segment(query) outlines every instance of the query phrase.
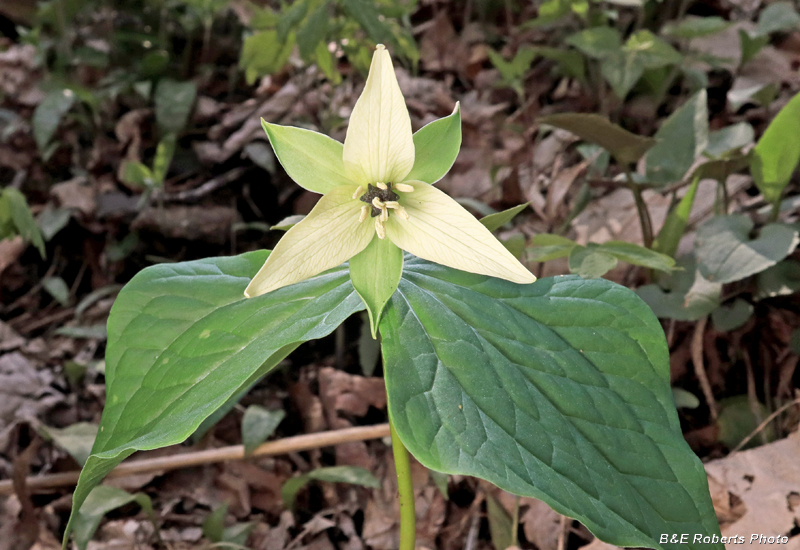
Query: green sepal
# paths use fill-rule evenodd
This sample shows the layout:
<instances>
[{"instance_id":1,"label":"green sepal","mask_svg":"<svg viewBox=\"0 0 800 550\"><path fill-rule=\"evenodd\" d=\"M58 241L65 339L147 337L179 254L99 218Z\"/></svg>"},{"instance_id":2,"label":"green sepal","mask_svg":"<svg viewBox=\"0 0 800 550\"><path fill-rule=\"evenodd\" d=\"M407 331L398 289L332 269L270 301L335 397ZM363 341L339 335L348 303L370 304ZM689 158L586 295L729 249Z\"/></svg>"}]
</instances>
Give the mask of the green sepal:
<instances>
[{"instance_id":1,"label":"green sepal","mask_svg":"<svg viewBox=\"0 0 800 550\"><path fill-rule=\"evenodd\" d=\"M369 245L361 252L352 258L349 263L351 279L356 291L366 306L370 321L370 328L373 339L377 339L377 331L383 310L396 289L401 278L403 267L403 251L388 239L380 239L376 234Z\"/></svg>"},{"instance_id":2,"label":"green sepal","mask_svg":"<svg viewBox=\"0 0 800 550\"><path fill-rule=\"evenodd\" d=\"M461 115L460 104L457 103L452 114L427 124L413 135L415 150L415 162L410 172L404 179L408 181L415 180L433 184L440 180L450 169L454 163L459 152L462 138L461 129Z\"/></svg>"},{"instance_id":3,"label":"green sepal","mask_svg":"<svg viewBox=\"0 0 800 550\"><path fill-rule=\"evenodd\" d=\"M324 194L340 185L347 184L354 185L346 175L343 160L343 144L323 134L302 128L272 124L261 119L262 127L267 135L278 160L292 180L302 187L313 192Z\"/></svg>"}]
</instances>

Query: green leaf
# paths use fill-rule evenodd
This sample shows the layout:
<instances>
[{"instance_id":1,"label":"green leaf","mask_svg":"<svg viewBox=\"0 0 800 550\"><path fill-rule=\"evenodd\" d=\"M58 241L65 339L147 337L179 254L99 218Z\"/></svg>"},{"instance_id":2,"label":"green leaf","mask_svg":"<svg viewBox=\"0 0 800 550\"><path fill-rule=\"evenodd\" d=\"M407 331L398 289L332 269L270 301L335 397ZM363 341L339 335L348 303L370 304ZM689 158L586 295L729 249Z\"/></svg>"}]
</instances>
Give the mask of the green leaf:
<instances>
[{"instance_id":1,"label":"green leaf","mask_svg":"<svg viewBox=\"0 0 800 550\"><path fill-rule=\"evenodd\" d=\"M24 195L17 189L10 187L2 190L2 196L5 200L8 208L11 219L18 233L21 237L35 246L39 252L41 257L45 259L45 247L41 232L31 212L30 208Z\"/></svg>"},{"instance_id":2,"label":"green leaf","mask_svg":"<svg viewBox=\"0 0 800 550\"><path fill-rule=\"evenodd\" d=\"M564 237L558 235L548 234L537 234L531 240L531 245L537 248L528 248L528 258L533 261L537 261L542 262L562 257L569 256L574 247L580 246L576 242Z\"/></svg>"},{"instance_id":3,"label":"green leaf","mask_svg":"<svg viewBox=\"0 0 800 550\"><path fill-rule=\"evenodd\" d=\"M756 34L752 35L747 31L743 29L739 29L738 33L740 38L741 60L739 65L743 66L759 53L762 48L769 42L769 35Z\"/></svg>"},{"instance_id":4,"label":"green leaf","mask_svg":"<svg viewBox=\"0 0 800 550\"><path fill-rule=\"evenodd\" d=\"M622 48L622 38L620 32L614 28L605 26L598 26L581 31L571 35L565 39L566 44L573 46L590 58L599 59L603 59L611 57L617 54Z\"/></svg>"},{"instance_id":5,"label":"green leaf","mask_svg":"<svg viewBox=\"0 0 800 550\"><path fill-rule=\"evenodd\" d=\"M345 174L343 159L343 144L323 134L305 129L268 123L261 118L261 124L269 139L276 156L290 178L304 188L313 192L324 194L340 185L354 185Z\"/></svg>"},{"instance_id":6,"label":"green leaf","mask_svg":"<svg viewBox=\"0 0 800 550\"><path fill-rule=\"evenodd\" d=\"M745 121L708 133L708 143L704 152L707 155L713 158L720 158L738 150L754 141L754 131L752 126Z\"/></svg>"},{"instance_id":7,"label":"green leaf","mask_svg":"<svg viewBox=\"0 0 800 550\"><path fill-rule=\"evenodd\" d=\"M41 282L44 289L58 302L65 307L69 305L70 299L70 291L65 281L60 277L45 277Z\"/></svg>"},{"instance_id":8,"label":"green leaf","mask_svg":"<svg viewBox=\"0 0 800 550\"><path fill-rule=\"evenodd\" d=\"M336 61L329 50L325 41L320 41L315 48L314 57L317 65L323 73L334 85L338 85L341 81L341 75L338 70L336 65Z\"/></svg>"},{"instance_id":9,"label":"green leaf","mask_svg":"<svg viewBox=\"0 0 800 550\"><path fill-rule=\"evenodd\" d=\"M662 327L649 309L630 290L602 279L586 280L569 276L541 279L530 285L518 285L498 279L466 273L416 259L407 259L403 278L385 313L381 325L389 414L405 447L426 467L446 473L481 477L510 492L543 500L561 514L578 519L602 540L615 545L676 549L679 545L659 544L660 534L693 533L720 534L702 465L683 439L669 384L669 357ZM687 548L722 550L722 545L690 544Z\"/></svg>"},{"instance_id":10,"label":"green leaf","mask_svg":"<svg viewBox=\"0 0 800 550\"><path fill-rule=\"evenodd\" d=\"M748 215L740 214L732 215L716 216L698 228L695 243L698 266L704 277L710 281L721 283L737 281L762 271L775 264L790 254L800 241L797 227L780 223L766 225L761 230L759 238L750 239L754 224Z\"/></svg>"},{"instance_id":11,"label":"green leaf","mask_svg":"<svg viewBox=\"0 0 800 550\"><path fill-rule=\"evenodd\" d=\"M330 16L327 2L323 2L308 18L303 26L297 33L297 43L300 53L304 60L309 60L317 47L318 43L323 43L327 51L327 45L328 21Z\"/></svg>"},{"instance_id":12,"label":"green leaf","mask_svg":"<svg viewBox=\"0 0 800 550\"><path fill-rule=\"evenodd\" d=\"M653 250L669 256L674 257L677 251L680 241L684 234L699 185L700 177L695 173L693 181L683 198L675 206L669 213L653 244Z\"/></svg>"},{"instance_id":13,"label":"green leaf","mask_svg":"<svg viewBox=\"0 0 800 550\"><path fill-rule=\"evenodd\" d=\"M377 11L375 3L362 0L341 0L341 5L352 18L356 21L367 34L372 41L376 43L387 43L397 47L397 42L386 24L381 20L381 16Z\"/></svg>"},{"instance_id":14,"label":"green leaf","mask_svg":"<svg viewBox=\"0 0 800 550\"><path fill-rule=\"evenodd\" d=\"M439 181L450 169L455 161L461 146L461 116L460 103L457 103L452 114L434 121L428 124L416 132L413 137L415 149L415 162L410 172L405 179L420 181L433 184Z\"/></svg>"},{"instance_id":15,"label":"green leaf","mask_svg":"<svg viewBox=\"0 0 800 550\"><path fill-rule=\"evenodd\" d=\"M245 450L245 454L249 454L269 437L272 435L285 416L285 411L281 410L271 411L257 405L250 405L245 411L242 420L241 430L242 432L242 439Z\"/></svg>"},{"instance_id":16,"label":"green leaf","mask_svg":"<svg viewBox=\"0 0 800 550\"><path fill-rule=\"evenodd\" d=\"M349 281L349 272L342 266L316 277L255 298L245 299L243 293L246 286L268 257L268 251L256 251L239 256L151 266L136 275L119 294L109 316L106 361L107 400L93 452L83 470L73 497L73 517L91 490L114 467L136 450L153 449L182 442L194 432L202 422L239 390L264 375L300 343L327 335L353 313L362 309L361 301ZM64 541L72 529L68 523Z\"/></svg>"},{"instance_id":17,"label":"green leaf","mask_svg":"<svg viewBox=\"0 0 800 550\"><path fill-rule=\"evenodd\" d=\"M635 244L622 241L609 241L600 245L599 250L604 253L631 264L646 267L660 271L669 272L674 268L675 262L673 258L664 254L646 248Z\"/></svg>"},{"instance_id":18,"label":"green leaf","mask_svg":"<svg viewBox=\"0 0 800 550\"><path fill-rule=\"evenodd\" d=\"M197 91L195 82L189 81L181 82L168 78L162 78L157 84L154 98L156 119L158 126L163 132L172 133L178 133L185 127L193 107Z\"/></svg>"},{"instance_id":19,"label":"green leaf","mask_svg":"<svg viewBox=\"0 0 800 550\"><path fill-rule=\"evenodd\" d=\"M790 100L775 117L769 125L755 147L751 165L751 172L757 186L768 202L779 202L782 193L789 181L800 160L800 134L797 130L800 125L800 92Z\"/></svg>"},{"instance_id":20,"label":"green leaf","mask_svg":"<svg viewBox=\"0 0 800 550\"><path fill-rule=\"evenodd\" d=\"M96 486L85 499L85 504L74 516L74 534L76 546L80 550L85 550L105 514L113 510L134 502L138 503L152 518L153 514L152 504L149 497L143 493L130 494L121 489L107 486Z\"/></svg>"},{"instance_id":21,"label":"green leaf","mask_svg":"<svg viewBox=\"0 0 800 550\"><path fill-rule=\"evenodd\" d=\"M285 41L280 41L276 31L270 30L256 33L244 39L239 65L245 72L246 82L251 85L262 76L274 73L281 69L287 61L295 44L295 33L291 31Z\"/></svg>"},{"instance_id":22,"label":"green leaf","mask_svg":"<svg viewBox=\"0 0 800 550\"><path fill-rule=\"evenodd\" d=\"M682 270L674 272L660 281L664 288L656 284L645 285L637 289L636 293L646 302L658 317L686 321L695 321L709 314L719 306L721 301L722 284L717 282L710 282L703 277L692 258L683 258L676 263Z\"/></svg>"},{"instance_id":23,"label":"green leaf","mask_svg":"<svg viewBox=\"0 0 800 550\"><path fill-rule=\"evenodd\" d=\"M133 160L125 160L122 172L122 179L125 184L131 187L141 189L152 189L155 185L155 179L151 170L141 162Z\"/></svg>"},{"instance_id":24,"label":"green leaf","mask_svg":"<svg viewBox=\"0 0 800 550\"><path fill-rule=\"evenodd\" d=\"M204 536L214 543L217 543L223 541L224 529L224 522L228 507L228 503L226 502L213 510L206 518L203 523L202 532Z\"/></svg>"},{"instance_id":25,"label":"green leaf","mask_svg":"<svg viewBox=\"0 0 800 550\"><path fill-rule=\"evenodd\" d=\"M105 324L94 324L96 325L82 326L64 326L56 329L55 334L77 339L90 339L105 340L107 337L107 332Z\"/></svg>"},{"instance_id":26,"label":"green leaf","mask_svg":"<svg viewBox=\"0 0 800 550\"><path fill-rule=\"evenodd\" d=\"M380 481L367 470L361 467L351 466L320 467L307 473L287 480L282 487L281 495L285 508L293 509L298 492L312 480L339 483L345 483L372 488L380 488Z\"/></svg>"},{"instance_id":27,"label":"green leaf","mask_svg":"<svg viewBox=\"0 0 800 550\"><path fill-rule=\"evenodd\" d=\"M51 440L57 445L69 453L81 467L83 466L88 458L98 430L98 425L84 422L79 422L60 429L41 425L40 430L46 438Z\"/></svg>"},{"instance_id":28,"label":"green leaf","mask_svg":"<svg viewBox=\"0 0 800 550\"><path fill-rule=\"evenodd\" d=\"M485 227L491 231L496 231L508 223L531 203L527 202L506 210L485 216L479 220Z\"/></svg>"},{"instance_id":29,"label":"green leaf","mask_svg":"<svg viewBox=\"0 0 800 550\"><path fill-rule=\"evenodd\" d=\"M487 515L492 543L495 549L507 549L513 545L513 541L512 530L517 529L518 525L513 525L512 519L510 515L491 493L486 494Z\"/></svg>"},{"instance_id":30,"label":"green leaf","mask_svg":"<svg viewBox=\"0 0 800 550\"><path fill-rule=\"evenodd\" d=\"M570 272L578 275L585 279L591 279L600 277L615 267L618 263L615 257L602 251L599 245L595 243L588 243L586 247L578 245L572 248L569 257L569 266Z\"/></svg>"},{"instance_id":31,"label":"green leaf","mask_svg":"<svg viewBox=\"0 0 800 550\"><path fill-rule=\"evenodd\" d=\"M365 304L369 317L372 337L377 338L378 325L385 306L396 289L401 277L403 268L403 251L388 239L380 239L376 234L365 249L350 259L349 263L350 275L354 288Z\"/></svg>"},{"instance_id":32,"label":"green leaf","mask_svg":"<svg viewBox=\"0 0 800 550\"><path fill-rule=\"evenodd\" d=\"M49 93L34 111L32 122L34 139L41 154L45 151L56 131L63 117L72 107L75 101L75 94L70 90L64 89Z\"/></svg>"},{"instance_id":33,"label":"green leaf","mask_svg":"<svg viewBox=\"0 0 800 550\"><path fill-rule=\"evenodd\" d=\"M597 144L607 150L622 164L632 164L636 162L657 142L653 139L636 135L611 122L605 117L594 114L572 113L561 113L540 118L539 122L567 130L584 140Z\"/></svg>"},{"instance_id":34,"label":"green leaf","mask_svg":"<svg viewBox=\"0 0 800 550\"><path fill-rule=\"evenodd\" d=\"M287 4L284 12L280 18L276 27L278 41L282 43L286 40L290 31L304 19L309 7L309 2L305 1L300 1Z\"/></svg>"},{"instance_id":35,"label":"green leaf","mask_svg":"<svg viewBox=\"0 0 800 550\"><path fill-rule=\"evenodd\" d=\"M701 90L686 102L663 122L654 137L659 141L646 155L646 179L650 182L663 185L681 181L696 159L708 147L708 124L707 95L705 90Z\"/></svg>"},{"instance_id":36,"label":"green leaf","mask_svg":"<svg viewBox=\"0 0 800 550\"><path fill-rule=\"evenodd\" d=\"M724 332L734 330L744 325L753 314L754 308L752 304L740 298L736 298L730 305L723 305L713 311L711 315L714 327L717 331Z\"/></svg>"},{"instance_id":37,"label":"green leaf","mask_svg":"<svg viewBox=\"0 0 800 550\"><path fill-rule=\"evenodd\" d=\"M71 216L71 210L68 208L54 208L49 205L39 213L36 222L45 241L49 241L62 229L68 224Z\"/></svg>"},{"instance_id":38,"label":"green leaf","mask_svg":"<svg viewBox=\"0 0 800 550\"><path fill-rule=\"evenodd\" d=\"M760 14L758 22L757 32L762 35L767 35L774 32L795 30L800 22L800 17L795 10L791 2L783 1L769 4Z\"/></svg>"},{"instance_id":39,"label":"green leaf","mask_svg":"<svg viewBox=\"0 0 800 550\"><path fill-rule=\"evenodd\" d=\"M672 390L676 408L683 408L696 409L700 404L699 399L693 394L687 391L677 387L673 387Z\"/></svg>"},{"instance_id":40,"label":"green leaf","mask_svg":"<svg viewBox=\"0 0 800 550\"><path fill-rule=\"evenodd\" d=\"M165 136L158 144L153 163L153 168L152 172L155 185L162 188L175 152L177 138L175 134L171 133Z\"/></svg>"},{"instance_id":41,"label":"green leaf","mask_svg":"<svg viewBox=\"0 0 800 550\"><path fill-rule=\"evenodd\" d=\"M671 22L665 25L661 31L664 35L676 38L685 39L693 39L718 33L728 28L732 24L719 16L708 16L704 17L688 16L677 23Z\"/></svg>"},{"instance_id":42,"label":"green leaf","mask_svg":"<svg viewBox=\"0 0 800 550\"><path fill-rule=\"evenodd\" d=\"M718 433L718 439L730 449L735 448L741 441L752 433L770 413L768 408L759 402L757 408L758 412L757 416L754 412L747 395L739 395L725 398L719 401L719 417L717 421ZM776 439L772 426L768 424L763 432L766 436L768 442ZM753 437L744 448L755 447L761 443L761 438Z\"/></svg>"},{"instance_id":43,"label":"green leaf","mask_svg":"<svg viewBox=\"0 0 800 550\"><path fill-rule=\"evenodd\" d=\"M800 262L792 259L786 259L758 274L756 284L757 287L756 298L760 299L778 296L790 295L800 291Z\"/></svg>"}]
</instances>

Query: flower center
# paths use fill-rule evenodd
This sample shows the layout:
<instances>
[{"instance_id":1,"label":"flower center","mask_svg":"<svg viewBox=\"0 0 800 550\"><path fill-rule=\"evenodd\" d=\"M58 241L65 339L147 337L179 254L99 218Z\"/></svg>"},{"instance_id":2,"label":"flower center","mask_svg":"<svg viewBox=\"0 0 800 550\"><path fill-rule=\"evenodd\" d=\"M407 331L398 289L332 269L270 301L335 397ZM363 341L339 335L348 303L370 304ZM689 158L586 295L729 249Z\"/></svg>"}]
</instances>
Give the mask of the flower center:
<instances>
[{"instance_id":1,"label":"flower center","mask_svg":"<svg viewBox=\"0 0 800 550\"><path fill-rule=\"evenodd\" d=\"M385 223L388 219L390 209L395 211L403 220L408 220L408 214L399 202L400 196L392 190L393 183L376 182L375 186L370 183L366 192L362 194L364 186L358 186L352 197L366 203L361 208L359 223L365 221L370 214L375 220L375 229L379 239L384 239L386 234ZM393 186L397 191L410 193L414 191L414 187L404 183L398 183Z\"/></svg>"},{"instance_id":2,"label":"flower center","mask_svg":"<svg viewBox=\"0 0 800 550\"><path fill-rule=\"evenodd\" d=\"M389 202L398 202L399 196L392 191L392 183L385 184L386 189L368 184L368 190L358 199L372 206L371 208L370 216L374 218L380 215L385 208L379 208L374 200L376 197L378 200L377 204Z\"/></svg>"}]
</instances>

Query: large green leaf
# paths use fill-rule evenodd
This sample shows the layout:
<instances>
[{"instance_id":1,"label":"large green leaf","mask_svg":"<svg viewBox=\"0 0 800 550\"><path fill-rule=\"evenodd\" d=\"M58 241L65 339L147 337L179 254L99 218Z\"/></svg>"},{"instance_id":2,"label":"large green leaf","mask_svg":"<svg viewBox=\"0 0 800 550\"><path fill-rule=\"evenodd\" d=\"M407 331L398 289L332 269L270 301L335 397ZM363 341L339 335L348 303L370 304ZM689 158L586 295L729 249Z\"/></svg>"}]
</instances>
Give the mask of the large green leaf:
<instances>
[{"instance_id":1,"label":"large green leaf","mask_svg":"<svg viewBox=\"0 0 800 550\"><path fill-rule=\"evenodd\" d=\"M560 113L540 118L539 122L567 130L587 141L597 144L610 152L620 163L629 164L636 163L643 154L656 143L654 139L636 135L613 123L607 118L596 114L574 113Z\"/></svg>"},{"instance_id":2,"label":"large green leaf","mask_svg":"<svg viewBox=\"0 0 800 550\"><path fill-rule=\"evenodd\" d=\"M73 497L73 518L90 492L111 469L137 450L154 449L181 442L190 436L202 422L239 390L267 372L300 343L327 335L353 313L364 308L352 286L347 269L340 267L308 280L255 298L245 299L243 293L246 286L267 258L269 252L257 251L238 256L152 266L137 274L119 294L109 317L106 362L107 399L97 438ZM70 531L70 523L65 534L65 542Z\"/></svg>"},{"instance_id":3,"label":"large green leaf","mask_svg":"<svg viewBox=\"0 0 800 550\"><path fill-rule=\"evenodd\" d=\"M406 176L405 180L415 180L433 184L440 180L450 169L455 161L461 146L461 114L460 105L457 104L452 114L434 121L428 124L416 132L413 137L415 149L415 161L410 173Z\"/></svg>"},{"instance_id":4,"label":"large green leaf","mask_svg":"<svg viewBox=\"0 0 800 550\"><path fill-rule=\"evenodd\" d=\"M659 318L666 318L685 321L695 321L709 314L720 306L723 284L706 280L698 269L693 257L683 257L677 263L678 269L669 275L659 278L659 284L649 284L641 287L636 290L637 295L645 301Z\"/></svg>"},{"instance_id":5,"label":"large green leaf","mask_svg":"<svg viewBox=\"0 0 800 550\"><path fill-rule=\"evenodd\" d=\"M50 92L36 108L34 112L32 122L34 139L41 154L44 152L54 135L63 117L72 107L75 101L75 94L70 90L64 89Z\"/></svg>"},{"instance_id":6,"label":"large green leaf","mask_svg":"<svg viewBox=\"0 0 800 550\"><path fill-rule=\"evenodd\" d=\"M696 159L707 148L709 128L706 90L701 90L686 102L663 122L655 136L659 143L649 150L645 159L647 180L653 183L666 184L681 181Z\"/></svg>"},{"instance_id":7,"label":"large green leaf","mask_svg":"<svg viewBox=\"0 0 800 550\"><path fill-rule=\"evenodd\" d=\"M560 513L580 520L602 540L622 546L721 549L722 544L660 544L661 535L688 533L719 534L703 467L683 439L669 384L669 358L663 330L649 308L628 289L601 279L587 281L576 277L555 277L526 286L450 269L416 259L407 259L403 278L385 313L381 325L390 416L403 442L421 463L435 471L479 476L508 491L544 500Z\"/></svg>"},{"instance_id":8,"label":"large green leaf","mask_svg":"<svg viewBox=\"0 0 800 550\"><path fill-rule=\"evenodd\" d=\"M794 171L800 161L800 133L797 129L800 125L800 94L796 94L792 99L774 118L758 142L751 161L751 172L757 186L768 202L779 202L783 190L789 182Z\"/></svg>"},{"instance_id":9,"label":"large green leaf","mask_svg":"<svg viewBox=\"0 0 800 550\"><path fill-rule=\"evenodd\" d=\"M194 104L197 92L197 85L191 81L180 82L169 78L159 80L155 93L155 112L158 125L165 133L178 133L186 126Z\"/></svg>"},{"instance_id":10,"label":"large green leaf","mask_svg":"<svg viewBox=\"0 0 800 550\"><path fill-rule=\"evenodd\" d=\"M269 123L262 119L261 124L269 139L276 156L290 178L304 188L316 193L324 194L336 187L345 184L354 185L345 174L343 159L343 144L323 134L306 129Z\"/></svg>"},{"instance_id":11,"label":"large green leaf","mask_svg":"<svg viewBox=\"0 0 800 550\"><path fill-rule=\"evenodd\" d=\"M763 227L758 238L751 240L750 235L753 229L753 222L748 215L737 214L714 217L698 229L695 241L698 266L705 279L719 283L726 283L736 281L765 270L792 253L800 241L800 237L796 226L779 223L770 224Z\"/></svg>"}]
</instances>

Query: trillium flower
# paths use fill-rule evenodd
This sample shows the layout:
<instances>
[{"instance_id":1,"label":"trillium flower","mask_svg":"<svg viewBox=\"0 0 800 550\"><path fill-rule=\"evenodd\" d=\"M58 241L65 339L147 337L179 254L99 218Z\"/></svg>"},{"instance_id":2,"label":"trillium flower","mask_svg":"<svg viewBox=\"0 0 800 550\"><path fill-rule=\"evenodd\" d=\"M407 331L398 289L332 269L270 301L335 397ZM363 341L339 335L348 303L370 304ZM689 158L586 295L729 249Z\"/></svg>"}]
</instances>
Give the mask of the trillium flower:
<instances>
[{"instance_id":1,"label":"trillium flower","mask_svg":"<svg viewBox=\"0 0 800 550\"><path fill-rule=\"evenodd\" d=\"M289 175L303 187L324 194L309 214L284 235L245 291L246 297L254 297L306 279L339 265L364 251L374 239L388 240L399 248L424 259L464 271L492 276L519 283L531 283L536 279L484 226L454 200L429 183L413 177L426 171L415 168L415 146L409 115L395 75L391 59L383 45L378 45L373 57L366 85L353 110L343 147L328 137L306 130L275 125L262 122L277 156ZM428 158L437 151L424 151Z\"/></svg>"}]
</instances>

